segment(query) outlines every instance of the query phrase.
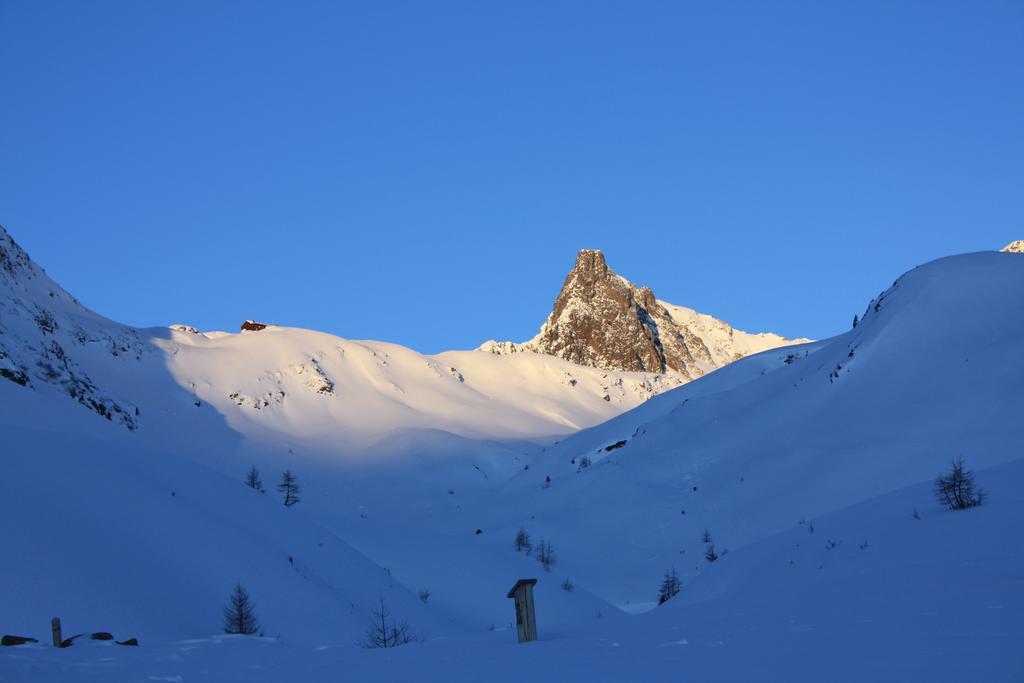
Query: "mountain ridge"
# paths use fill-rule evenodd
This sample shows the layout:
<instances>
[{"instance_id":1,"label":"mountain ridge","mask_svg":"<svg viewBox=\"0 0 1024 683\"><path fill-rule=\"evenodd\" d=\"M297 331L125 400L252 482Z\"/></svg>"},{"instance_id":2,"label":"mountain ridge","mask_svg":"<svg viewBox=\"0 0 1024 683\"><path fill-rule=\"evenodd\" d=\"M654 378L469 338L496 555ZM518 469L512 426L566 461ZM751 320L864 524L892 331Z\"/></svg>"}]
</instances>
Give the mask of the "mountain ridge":
<instances>
[{"instance_id":1,"label":"mountain ridge","mask_svg":"<svg viewBox=\"0 0 1024 683\"><path fill-rule=\"evenodd\" d=\"M30 391L50 392L73 400L112 422L134 431L180 405L213 406L244 431L254 421L287 439L291 429L301 434L335 432L369 443L381 440L391 429L442 429L464 438L548 439L601 421L679 383L656 373L614 372L576 365L556 357L533 355L502 359L476 351L451 351L429 356L386 342L349 340L316 331L247 322L240 333L203 332L184 324L142 329L124 325L94 313L54 282L6 232L0 227L0 377ZM166 388L156 393L146 382Z\"/></svg>"}]
</instances>

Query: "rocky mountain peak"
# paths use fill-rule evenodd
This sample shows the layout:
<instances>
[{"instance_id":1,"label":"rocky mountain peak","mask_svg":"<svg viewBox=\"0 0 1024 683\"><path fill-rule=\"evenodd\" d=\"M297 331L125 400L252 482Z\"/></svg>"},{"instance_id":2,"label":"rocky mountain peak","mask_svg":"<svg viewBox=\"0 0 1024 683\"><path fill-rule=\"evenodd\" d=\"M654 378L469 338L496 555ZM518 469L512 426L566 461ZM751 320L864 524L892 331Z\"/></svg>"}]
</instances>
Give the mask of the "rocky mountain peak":
<instances>
[{"instance_id":1,"label":"rocky mountain peak","mask_svg":"<svg viewBox=\"0 0 1024 683\"><path fill-rule=\"evenodd\" d=\"M608 267L603 252L595 249L581 249L578 253L575 264L570 276L575 273L582 276L599 277L605 276L608 272Z\"/></svg>"},{"instance_id":2,"label":"rocky mountain peak","mask_svg":"<svg viewBox=\"0 0 1024 683\"><path fill-rule=\"evenodd\" d=\"M698 365L697 358L709 356L707 350L695 337L692 350L673 324L666 309L660 305L650 288L636 286L610 269L602 252L597 250L581 250L558 295L551 313L533 344L538 352L558 356L579 364L614 370L662 373L676 371L691 378Z\"/></svg>"},{"instance_id":3,"label":"rocky mountain peak","mask_svg":"<svg viewBox=\"0 0 1024 683\"><path fill-rule=\"evenodd\" d=\"M672 374L683 380L693 379L745 355L794 342L773 334L750 335L710 316L660 301L649 287L635 285L611 270L602 251L585 249L580 251L554 303L551 313L535 338L523 344L488 342L480 348L498 354L530 351L557 356L578 364L610 370Z\"/></svg>"},{"instance_id":4,"label":"rocky mountain peak","mask_svg":"<svg viewBox=\"0 0 1024 683\"><path fill-rule=\"evenodd\" d=\"M1001 251L1009 253L1024 253L1024 240L1017 240L1010 243L1004 247Z\"/></svg>"}]
</instances>

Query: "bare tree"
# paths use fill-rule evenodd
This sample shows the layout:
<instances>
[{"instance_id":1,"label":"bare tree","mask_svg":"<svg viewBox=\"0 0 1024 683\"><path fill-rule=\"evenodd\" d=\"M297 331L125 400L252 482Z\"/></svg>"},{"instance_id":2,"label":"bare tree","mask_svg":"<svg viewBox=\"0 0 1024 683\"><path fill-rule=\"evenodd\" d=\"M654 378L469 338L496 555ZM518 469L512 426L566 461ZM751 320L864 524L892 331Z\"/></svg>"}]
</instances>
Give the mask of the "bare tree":
<instances>
[{"instance_id":1,"label":"bare tree","mask_svg":"<svg viewBox=\"0 0 1024 683\"><path fill-rule=\"evenodd\" d=\"M680 592L680 583L675 567L671 571L667 571L663 580L659 588L658 604L663 604Z\"/></svg>"},{"instance_id":2,"label":"bare tree","mask_svg":"<svg viewBox=\"0 0 1024 683\"><path fill-rule=\"evenodd\" d=\"M709 531L705 527L705 529L702 536L702 542L707 543L711 543L712 541L712 537Z\"/></svg>"},{"instance_id":3,"label":"bare tree","mask_svg":"<svg viewBox=\"0 0 1024 683\"><path fill-rule=\"evenodd\" d=\"M553 548L553 544L542 538L537 551L537 559L545 570L550 572L550 568L556 563L557 559Z\"/></svg>"},{"instance_id":4,"label":"bare tree","mask_svg":"<svg viewBox=\"0 0 1024 683\"><path fill-rule=\"evenodd\" d=\"M532 550L532 546L527 532L521 527L516 534L514 542L514 547L517 552L525 551L528 556Z\"/></svg>"},{"instance_id":5,"label":"bare tree","mask_svg":"<svg viewBox=\"0 0 1024 683\"><path fill-rule=\"evenodd\" d=\"M300 488L294 476L288 469L282 474L282 479L277 488L278 492L285 493L283 503L287 508L301 501L298 495Z\"/></svg>"},{"instance_id":6,"label":"bare tree","mask_svg":"<svg viewBox=\"0 0 1024 683\"><path fill-rule=\"evenodd\" d=\"M259 632L260 626L255 615L254 605L243 586L238 581L230 597L228 605L223 608L224 626L224 632L230 634L252 635Z\"/></svg>"},{"instance_id":7,"label":"bare tree","mask_svg":"<svg viewBox=\"0 0 1024 683\"><path fill-rule=\"evenodd\" d=\"M963 457L957 457L952 460L951 469L948 474L941 474L936 477L934 490L938 502L951 510L965 509L982 505L986 496L985 491L976 487L974 471L966 469Z\"/></svg>"},{"instance_id":8,"label":"bare tree","mask_svg":"<svg viewBox=\"0 0 1024 683\"><path fill-rule=\"evenodd\" d=\"M261 492L265 492L263 484L258 470L255 465L252 465L248 473L245 482L247 486Z\"/></svg>"},{"instance_id":9,"label":"bare tree","mask_svg":"<svg viewBox=\"0 0 1024 683\"><path fill-rule=\"evenodd\" d=\"M359 645L368 649L396 647L423 639L413 631L405 621L399 622L393 620L386 602L382 596L371 614L364 639Z\"/></svg>"}]
</instances>

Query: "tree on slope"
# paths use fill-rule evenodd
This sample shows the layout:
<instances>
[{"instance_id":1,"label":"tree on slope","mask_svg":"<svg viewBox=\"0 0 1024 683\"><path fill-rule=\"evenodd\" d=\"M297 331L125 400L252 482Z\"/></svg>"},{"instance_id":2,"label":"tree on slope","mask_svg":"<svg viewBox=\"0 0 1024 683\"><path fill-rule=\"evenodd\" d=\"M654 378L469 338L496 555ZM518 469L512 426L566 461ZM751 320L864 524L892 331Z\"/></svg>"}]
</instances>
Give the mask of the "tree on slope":
<instances>
[{"instance_id":1,"label":"tree on slope","mask_svg":"<svg viewBox=\"0 0 1024 683\"><path fill-rule=\"evenodd\" d=\"M708 543L705 549L704 555L706 560L709 562L715 562L720 556L716 550L713 543Z\"/></svg>"},{"instance_id":2,"label":"tree on slope","mask_svg":"<svg viewBox=\"0 0 1024 683\"><path fill-rule=\"evenodd\" d=\"M514 547L517 552L525 551L528 556L532 550L532 546L527 532L521 527L516 534L514 542Z\"/></svg>"},{"instance_id":3,"label":"tree on slope","mask_svg":"<svg viewBox=\"0 0 1024 683\"><path fill-rule=\"evenodd\" d=\"M386 602L382 596L371 614L364 640L358 644L363 647L371 649L395 647L422 639L413 631L405 621L399 622L393 620Z\"/></svg>"},{"instance_id":4,"label":"tree on slope","mask_svg":"<svg viewBox=\"0 0 1024 683\"><path fill-rule=\"evenodd\" d=\"M550 572L550 568L556 563L556 558L552 543L542 538L537 551L537 559L545 570Z\"/></svg>"},{"instance_id":5,"label":"tree on slope","mask_svg":"<svg viewBox=\"0 0 1024 683\"><path fill-rule=\"evenodd\" d=\"M671 571L667 571L659 589L658 605L663 604L680 592L680 583L675 567Z\"/></svg>"},{"instance_id":6,"label":"tree on slope","mask_svg":"<svg viewBox=\"0 0 1024 683\"><path fill-rule=\"evenodd\" d=\"M235 587L230 597L228 605L223 608L224 626L224 632L230 634L252 635L258 633L260 627L254 611L254 606L247 592L239 581Z\"/></svg>"},{"instance_id":7,"label":"tree on slope","mask_svg":"<svg viewBox=\"0 0 1024 683\"><path fill-rule=\"evenodd\" d=\"M282 479L277 488L279 492L284 493L283 503L286 507L290 507L300 501L298 494L300 492L300 488L294 476L288 469L282 474Z\"/></svg>"},{"instance_id":8,"label":"tree on slope","mask_svg":"<svg viewBox=\"0 0 1024 683\"><path fill-rule=\"evenodd\" d=\"M253 465L248 472L245 483L249 487L261 492L265 492L264 488L258 469Z\"/></svg>"},{"instance_id":9,"label":"tree on slope","mask_svg":"<svg viewBox=\"0 0 1024 683\"><path fill-rule=\"evenodd\" d=\"M986 496L985 491L976 487L974 471L966 469L963 457L957 457L952 460L951 468L948 473L938 475L935 481L935 494L938 502L951 510L965 509L982 505Z\"/></svg>"}]
</instances>

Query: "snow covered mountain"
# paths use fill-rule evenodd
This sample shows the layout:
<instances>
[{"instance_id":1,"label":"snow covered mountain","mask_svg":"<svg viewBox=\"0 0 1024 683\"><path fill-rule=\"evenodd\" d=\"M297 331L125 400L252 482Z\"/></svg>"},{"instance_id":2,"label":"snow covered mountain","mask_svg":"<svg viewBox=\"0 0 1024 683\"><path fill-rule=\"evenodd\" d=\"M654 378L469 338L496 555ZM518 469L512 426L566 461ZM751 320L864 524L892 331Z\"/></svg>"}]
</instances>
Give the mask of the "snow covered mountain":
<instances>
[{"instance_id":1,"label":"snow covered mountain","mask_svg":"<svg viewBox=\"0 0 1024 683\"><path fill-rule=\"evenodd\" d=\"M725 548L742 547L814 518L934 477L957 455L982 469L1020 458L1024 407L1024 364L1020 363L1024 323L1004 302L1024 296L1024 263L1015 255L989 252L944 258L912 270L870 302L857 327L832 339L768 351L735 363L594 428L581 431L547 450L489 501L494 509L472 512L507 535L527 520L508 513L514 501L531 512L530 531L562 541L568 573L616 604L636 600L660 573L675 565L687 581L707 570L702 535L706 527ZM637 549L611 566L603 560L610 547ZM575 531L586 526L601 529L601 545ZM906 514L929 503L924 499L908 503Z\"/></svg>"},{"instance_id":2,"label":"snow covered mountain","mask_svg":"<svg viewBox=\"0 0 1024 683\"><path fill-rule=\"evenodd\" d=\"M810 341L806 339L790 340L771 333L751 334L733 328L727 323L696 311L657 300L650 288L637 286L610 270L601 251L581 250L554 304L553 310L535 338L522 344L489 341L480 348L500 355L528 351L557 356L578 364L613 370L669 373L683 380L692 380L738 359L768 349Z\"/></svg>"},{"instance_id":3,"label":"snow covered mountain","mask_svg":"<svg viewBox=\"0 0 1024 683\"><path fill-rule=\"evenodd\" d=\"M1004 247L1001 251L1009 253L1024 253L1024 240L1015 240Z\"/></svg>"},{"instance_id":4,"label":"snow covered mountain","mask_svg":"<svg viewBox=\"0 0 1024 683\"><path fill-rule=\"evenodd\" d=\"M316 332L273 326L238 334L202 333L187 325L141 330L110 321L90 311L58 285L0 227L0 376L29 391L45 392L72 399L101 416L130 430L143 429L165 416L214 409L242 433L269 431L287 438L323 437L335 446L342 440L350 451L361 451L406 429L429 429L471 439L544 439L598 423L677 383L654 373L613 372L578 366L560 359L538 355L502 357L476 352L450 352L428 357L398 345L368 341L351 341Z\"/></svg>"},{"instance_id":5,"label":"snow covered mountain","mask_svg":"<svg viewBox=\"0 0 1024 683\"><path fill-rule=\"evenodd\" d=\"M341 673L360 680L565 680L566 675L598 681L751 680L1021 680L1024 549L1011 533L1024 519L1022 318L1009 303L1024 296L1024 262L1015 254L990 252L945 258L911 270L870 303L856 328L829 339L754 352L734 341L719 352L752 354L654 398L659 375L593 368L543 353L454 352L427 357L397 346L272 326L236 334L125 327L88 311L46 277L5 234L0 234L0 425L3 437L0 514L6 521L0 576L0 631L46 638L51 616L61 615L70 633L100 630L141 638L137 651L86 642L64 651L39 645L0 649L0 680L331 680ZM956 456L965 456L990 498L981 508L951 513L935 504L930 481ZM378 596L425 637L423 643L381 652L355 648ZM220 608L236 580L250 589L266 638L219 637ZM535 576L540 642L517 646L507 589L519 578ZM556 560L549 572L511 543L519 528L554 545ZM302 484L301 503L286 509L272 488L286 467ZM659 582L674 568L683 590L665 605L653 609ZM670 316L715 330L712 322L654 301ZM263 472L266 494L242 483L251 464ZM624 300L642 303L654 299L631 290Z\"/></svg>"}]
</instances>

